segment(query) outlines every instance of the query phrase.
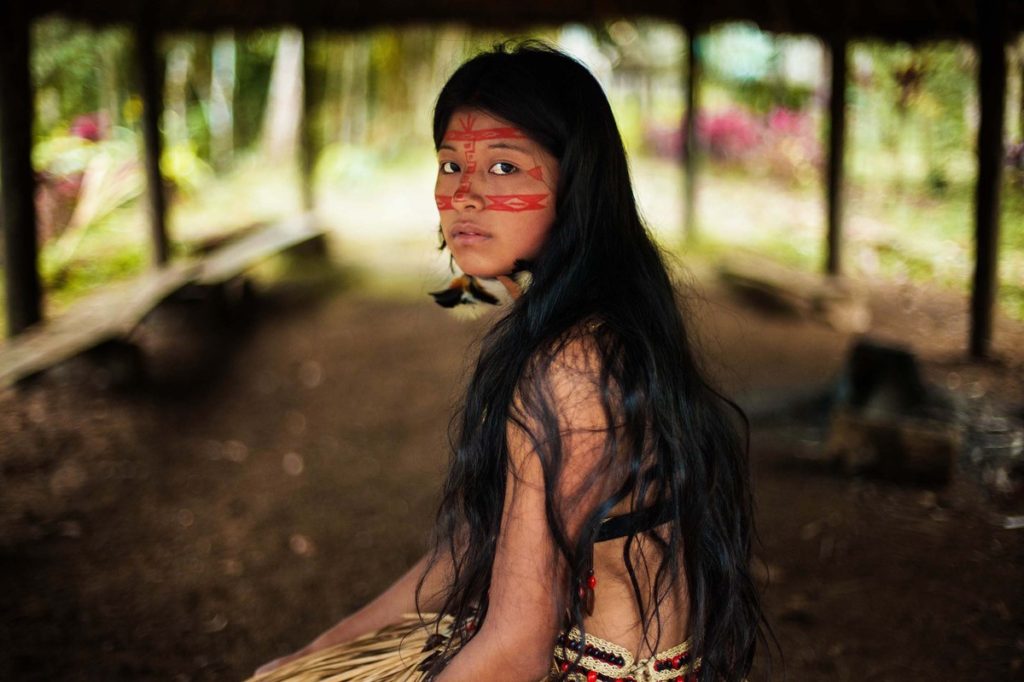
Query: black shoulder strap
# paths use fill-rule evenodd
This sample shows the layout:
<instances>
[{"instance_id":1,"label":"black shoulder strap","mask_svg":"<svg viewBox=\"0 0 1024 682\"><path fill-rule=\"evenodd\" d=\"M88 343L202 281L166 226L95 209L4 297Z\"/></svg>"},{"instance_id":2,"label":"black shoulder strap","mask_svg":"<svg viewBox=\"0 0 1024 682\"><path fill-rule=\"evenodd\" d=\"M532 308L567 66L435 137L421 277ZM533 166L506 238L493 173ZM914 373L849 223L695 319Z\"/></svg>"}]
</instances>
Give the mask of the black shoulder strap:
<instances>
[{"instance_id":1,"label":"black shoulder strap","mask_svg":"<svg viewBox=\"0 0 1024 682\"><path fill-rule=\"evenodd\" d=\"M673 516L671 505L665 505L660 510L649 508L635 511L622 515L606 518L600 526L595 542L603 542L645 532L671 520Z\"/></svg>"}]
</instances>

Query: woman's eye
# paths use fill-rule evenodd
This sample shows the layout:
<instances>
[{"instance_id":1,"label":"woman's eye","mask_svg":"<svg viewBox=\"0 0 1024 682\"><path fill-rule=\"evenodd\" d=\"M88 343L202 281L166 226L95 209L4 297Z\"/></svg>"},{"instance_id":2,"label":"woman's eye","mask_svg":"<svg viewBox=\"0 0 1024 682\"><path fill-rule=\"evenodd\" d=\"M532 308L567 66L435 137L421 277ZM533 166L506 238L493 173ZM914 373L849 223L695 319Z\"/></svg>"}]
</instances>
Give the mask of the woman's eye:
<instances>
[{"instance_id":1,"label":"woman's eye","mask_svg":"<svg viewBox=\"0 0 1024 682\"><path fill-rule=\"evenodd\" d=\"M517 167L510 163L504 162L498 162L491 167L490 172L497 175L508 175L518 171Z\"/></svg>"},{"instance_id":2,"label":"woman's eye","mask_svg":"<svg viewBox=\"0 0 1024 682\"><path fill-rule=\"evenodd\" d=\"M459 166L455 162L447 161L441 163L440 168L442 174L454 174L459 172Z\"/></svg>"}]
</instances>

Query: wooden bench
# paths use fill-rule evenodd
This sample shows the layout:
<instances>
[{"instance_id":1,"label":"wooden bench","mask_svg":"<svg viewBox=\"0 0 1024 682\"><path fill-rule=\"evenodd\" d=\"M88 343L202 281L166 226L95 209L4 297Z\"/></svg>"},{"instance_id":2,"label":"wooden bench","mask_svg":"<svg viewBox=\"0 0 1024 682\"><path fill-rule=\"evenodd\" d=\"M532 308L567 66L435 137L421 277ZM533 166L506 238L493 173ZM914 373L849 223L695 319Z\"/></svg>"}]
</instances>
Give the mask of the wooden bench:
<instances>
[{"instance_id":1,"label":"wooden bench","mask_svg":"<svg viewBox=\"0 0 1024 682\"><path fill-rule=\"evenodd\" d=\"M215 287L241 275L247 270L276 254L323 237L324 231L315 227L310 216L302 215L267 225L221 247L202 258L178 261L161 268L155 268L129 280L108 286L77 301L71 309L52 320L42 322L0 346L0 388L5 388L108 342L126 341L148 314L161 303L188 286Z\"/></svg>"},{"instance_id":2,"label":"wooden bench","mask_svg":"<svg viewBox=\"0 0 1024 682\"><path fill-rule=\"evenodd\" d=\"M870 312L867 305L866 295L856 283L848 279L804 272L789 268L763 257L750 254L734 254L723 259L718 268L719 276L725 284L751 302L764 309L789 312L812 319L817 319L840 331L859 333L865 331L870 324Z\"/></svg>"},{"instance_id":3,"label":"wooden bench","mask_svg":"<svg viewBox=\"0 0 1024 682\"><path fill-rule=\"evenodd\" d=\"M217 249L202 259L194 283L201 286L211 286L220 284L240 275L247 270L274 255L288 250L299 245L323 238L325 232L314 225L310 215L301 215L272 224L248 234Z\"/></svg>"}]
</instances>

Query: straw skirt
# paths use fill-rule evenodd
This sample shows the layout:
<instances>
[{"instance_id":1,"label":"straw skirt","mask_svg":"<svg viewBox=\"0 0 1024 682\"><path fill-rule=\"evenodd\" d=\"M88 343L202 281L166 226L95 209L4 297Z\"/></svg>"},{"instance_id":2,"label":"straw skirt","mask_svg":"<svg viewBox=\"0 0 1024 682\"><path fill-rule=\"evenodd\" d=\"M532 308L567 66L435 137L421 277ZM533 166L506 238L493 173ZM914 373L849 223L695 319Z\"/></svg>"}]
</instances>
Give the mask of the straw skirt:
<instances>
[{"instance_id":1,"label":"straw skirt","mask_svg":"<svg viewBox=\"0 0 1024 682\"><path fill-rule=\"evenodd\" d=\"M424 678L423 668L430 664L428 660L442 649L446 641L455 633L454 620L450 617L442 618L436 632L432 624L435 616L431 614L408 614L400 621L354 640L323 649L307 656L297 659L267 673L250 678L247 682L418 682Z\"/></svg>"},{"instance_id":2,"label":"straw skirt","mask_svg":"<svg viewBox=\"0 0 1024 682\"><path fill-rule=\"evenodd\" d=\"M327 648L290 662L270 672L250 678L247 682L418 682L425 680L425 671L451 639L452 650L457 651L466 633L466 627L457 627L453 618L446 616L434 627L436 616L432 614L408 614L399 622L354 640ZM588 634L584 639L576 628L559 636L553 652L551 673L541 681L564 678L571 682L621 680L629 682L694 682L701 660L691 660L688 642L643 659L635 659L627 649Z\"/></svg>"}]
</instances>

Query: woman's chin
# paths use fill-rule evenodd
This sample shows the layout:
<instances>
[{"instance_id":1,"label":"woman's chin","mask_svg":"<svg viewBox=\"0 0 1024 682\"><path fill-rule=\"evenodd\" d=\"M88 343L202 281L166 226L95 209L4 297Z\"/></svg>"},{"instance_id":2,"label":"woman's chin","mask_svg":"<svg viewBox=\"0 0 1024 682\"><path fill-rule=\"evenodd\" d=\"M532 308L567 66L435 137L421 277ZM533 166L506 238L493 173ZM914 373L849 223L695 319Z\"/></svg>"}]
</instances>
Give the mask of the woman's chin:
<instances>
[{"instance_id":1,"label":"woman's chin","mask_svg":"<svg viewBox=\"0 0 1024 682\"><path fill-rule=\"evenodd\" d=\"M513 267L504 268L486 264L471 261L465 262L455 258L455 263L464 274L483 279L494 279L501 275L505 275L512 271Z\"/></svg>"}]
</instances>

